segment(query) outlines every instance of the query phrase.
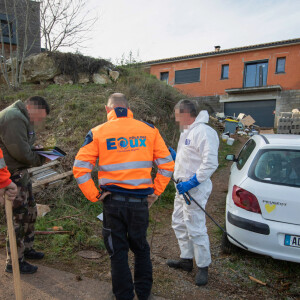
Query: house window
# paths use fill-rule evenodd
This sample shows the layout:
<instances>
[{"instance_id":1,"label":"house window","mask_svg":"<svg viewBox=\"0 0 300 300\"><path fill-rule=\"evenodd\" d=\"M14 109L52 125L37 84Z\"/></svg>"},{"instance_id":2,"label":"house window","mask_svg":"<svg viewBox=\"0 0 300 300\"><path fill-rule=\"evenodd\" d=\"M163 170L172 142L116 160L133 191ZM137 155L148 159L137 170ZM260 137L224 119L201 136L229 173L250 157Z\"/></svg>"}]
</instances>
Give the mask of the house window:
<instances>
[{"instance_id":1,"label":"house window","mask_svg":"<svg viewBox=\"0 0 300 300\"><path fill-rule=\"evenodd\" d=\"M285 73L285 64L286 58L284 57L280 58L277 58L276 69L276 73Z\"/></svg>"},{"instance_id":2,"label":"house window","mask_svg":"<svg viewBox=\"0 0 300 300\"><path fill-rule=\"evenodd\" d=\"M169 72L161 72L160 75L160 80L162 81L166 81L164 82L168 83L169 77Z\"/></svg>"},{"instance_id":3,"label":"house window","mask_svg":"<svg viewBox=\"0 0 300 300\"><path fill-rule=\"evenodd\" d=\"M0 42L3 37L3 39L4 43L9 43L16 44L15 27L14 22L11 22L6 19L11 19L9 18L11 17L7 18L8 17L4 14L0 14Z\"/></svg>"},{"instance_id":4,"label":"house window","mask_svg":"<svg viewBox=\"0 0 300 300\"><path fill-rule=\"evenodd\" d=\"M200 80L200 68L193 68L195 69L191 69L175 71L175 84L181 84L188 83L199 82Z\"/></svg>"},{"instance_id":5,"label":"house window","mask_svg":"<svg viewBox=\"0 0 300 300\"><path fill-rule=\"evenodd\" d=\"M11 24L5 20L1 20L1 28L3 37L9 38L10 34L10 31L12 34L12 24Z\"/></svg>"},{"instance_id":6,"label":"house window","mask_svg":"<svg viewBox=\"0 0 300 300\"><path fill-rule=\"evenodd\" d=\"M262 61L258 62L245 63L244 87L254 87L265 86L268 84L267 83L268 61Z\"/></svg>"},{"instance_id":7,"label":"house window","mask_svg":"<svg viewBox=\"0 0 300 300\"><path fill-rule=\"evenodd\" d=\"M229 77L228 78L229 72L229 66L228 64L226 65L222 65L221 79L228 79Z\"/></svg>"}]
</instances>

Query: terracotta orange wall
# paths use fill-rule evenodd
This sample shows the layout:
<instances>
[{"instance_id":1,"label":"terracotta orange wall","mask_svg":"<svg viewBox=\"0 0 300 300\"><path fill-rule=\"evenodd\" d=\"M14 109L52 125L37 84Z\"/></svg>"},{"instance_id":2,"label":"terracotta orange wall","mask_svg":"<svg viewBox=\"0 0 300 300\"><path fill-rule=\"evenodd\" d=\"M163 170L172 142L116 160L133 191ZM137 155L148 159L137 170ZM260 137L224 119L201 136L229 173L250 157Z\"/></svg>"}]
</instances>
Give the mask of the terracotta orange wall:
<instances>
[{"instance_id":1,"label":"terracotta orange wall","mask_svg":"<svg viewBox=\"0 0 300 300\"><path fill-rule=\"evenodd\" d=\"M10 45L8 44L4 44L4 50L7 58L11 57L10 56ZM13 53L17 48L16 45L12 45L12 49ZM2 47L1 43L0 46Z\"/></svg>"},{"instance_id":2,"label":"terracotta orange wall","mask_svg":"<svg viewBox=\"0 0 300 300\"><path fill-rule=\"evenodd\" d=\"M223 55L184 61L174 62L151 66L150 73L154 75L160 80L160 72L169 72L169 84L177 88L186 94L194 97L201 96L221 95L225 93L225 89L236 88L243 88L243 83L244 63L247 62L268 59L268 65L267 85L280 85L283 90L294 89L300 89L300 45L289 45L284 47L271 48L246 52ZM200 82L174 85L175 71L201 67L200 76ZM285 70L285 74L275 74L276 66L276 61L278 57L286 57ZM221 69L223 64L229 64L229 79L225 79L221 80Z\"/></svg>"}]
</instances>

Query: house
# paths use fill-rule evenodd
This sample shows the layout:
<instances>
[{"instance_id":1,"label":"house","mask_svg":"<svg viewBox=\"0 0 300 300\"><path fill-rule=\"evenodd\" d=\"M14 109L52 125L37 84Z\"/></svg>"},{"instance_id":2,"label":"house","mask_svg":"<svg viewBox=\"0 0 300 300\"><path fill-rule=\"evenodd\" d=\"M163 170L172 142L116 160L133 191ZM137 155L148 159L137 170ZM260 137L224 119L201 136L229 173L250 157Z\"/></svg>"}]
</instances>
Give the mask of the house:
<instances>
[{"instance_id":1,"label":"house","mask_svg":"<svg viewBox=\"0 0 300 300\"><path fill-rule=\"evenodd\" d=\"M40 4L39 2L24 0L0 0L0 56L10 57L11 49L14 54L18 47L21 52L24 50L27 57L28 55L41 52L40 23ZM16 10L14 7L15 3Z\"/></svg>"},{"instance_id":2,"label":"house","mask_svg":"<svg viewBox=\"0 0 300 300\"><path fill-rule=\"evenodd\" d=\"M150 69L150 73L154 75L159 79L175 87L185 94L198 100L210 112L223 112L227 115L236 116L240 113L250 114L256 120L256 124L262 127L274 127L279 112L290 111L295 108L300 108L300 38L222 50L216 45L215 51L184 56L150 61L145 63L146 68Z\"/></svg>"}]
</instances>

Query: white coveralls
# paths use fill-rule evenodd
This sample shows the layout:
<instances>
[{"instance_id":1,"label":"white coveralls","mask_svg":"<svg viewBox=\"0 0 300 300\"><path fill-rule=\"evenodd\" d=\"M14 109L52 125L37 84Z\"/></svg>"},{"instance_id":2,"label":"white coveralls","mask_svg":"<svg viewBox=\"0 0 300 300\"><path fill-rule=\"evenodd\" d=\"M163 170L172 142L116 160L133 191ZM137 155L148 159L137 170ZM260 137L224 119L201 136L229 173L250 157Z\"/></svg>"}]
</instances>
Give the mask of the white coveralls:
<instances>
[{"instance_id":1,"label":"white coveralls","mask_svg":"<svg viewBox=\"0 0 300 300\"><path fill-rule=\"evenodd\" d=\"M201 111L192 125L181 133L176 155L174 177L176 181L187 181L195 174L200 185L190 190L189 193L204 209L212 189L212 183L210 179L211 176L218 166L218 155L219 139L215 130L205 124L209 122L209 116L207 111ZM172 217L172 227L178 240L179 245L181 252L180 258L192 259L194 257L198 267L207 267L211 262L211 257L205 217L205 214L192 200L191 205L187 205L182 195L179 195L177 190L175 197L174 204L174 209Z\"/></svg>"}]
</instances>

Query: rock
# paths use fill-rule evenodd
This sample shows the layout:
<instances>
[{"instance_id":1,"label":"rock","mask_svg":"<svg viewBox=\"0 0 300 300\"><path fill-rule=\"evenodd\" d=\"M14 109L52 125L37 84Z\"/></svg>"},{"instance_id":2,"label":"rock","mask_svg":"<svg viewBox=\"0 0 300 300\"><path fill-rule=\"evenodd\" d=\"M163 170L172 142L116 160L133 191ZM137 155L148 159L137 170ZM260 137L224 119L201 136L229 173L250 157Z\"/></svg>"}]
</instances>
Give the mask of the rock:
<instances>
[{"instance_id":1,"label":"rock","mask_svg":"<svg viewBox=\"0 0 300 300\"><path fill-rule=\"evenodd\" d=\"M118 71L115 71L109 70L109 75L113 81L115 81L119 78L119 74L120 75Z\"/></svg>"},{"instance_id":2,"label":"rock","mask_svg":"<svg viewBox=\"0 0 300 300\"><path fill-rule=\"evenodd\" d=\"M50 207L48 205L44 205L38 204L36 205L37 207L37 215L38 217L42 217L46 215L47 213L51 211Z\"/></svg>"},{"instance_id":3,"label":"rock","mask_svg":"<svg viewBox=\"0 0 300 300\"><path fill-rule=\"evenodd\" d=\"M70 75L66 75L63 74L55 76L53 80L54 80L55 84L62 85L69 84L73 84L73 82Z\"/></svg>"},{"instance_id":4,"label":"rock","mask_svg":"<svg viewBox=\"0 0 300 300\"><path fill-rule=\"evenodd\" d=\"M12 69L12 65L14 65L15 67L16 63L16 58L8 58L10 59L6 60L6 64L7 72L11 71Z\"/></svg>"},{"instance_id":5,"label":"rock","mask_svg":"<svg viewBox=\"0 0 300 300\"><path fill-rule=\"evenodd\" d=\"M75 279L78 281L82 281L83 280L81 276L80 275L76 275Z\"/></svg>"},{"instance_id":6,"label":"rock","mask_svg":"<svg viewBox=\"0 0 300 300\"><path fill-rule=\"evenodd\" d=\"M25 81L28 82L37 82L54 79L53 78L60 73L58 68L53 58L51 57L46 53L41 53L39 54L30 56L25 59L24 64L24 73Z\"/></svg>"},{"instance_id":7,"label":"rock","mask_svg":"<svg viewBox=\"0 0 300 300\"><path fill-rule=\"evenodd\" d=\"M93 82L97 84L104 84L111 83L111 81L108 76L104 74L94 73L93 76Z\"/></svg>"},{"instance_id":8,"label":"rock","mask_svg":"<svg viewBox=\"0 0 300 300\"><path fill-rule=\"evenodd\" d=\"M78 76L78 83L81 84L89 83L90 79L89 81L89 74L85 73L79 73Z\"/></svg>"},{"instance_id":9,"label":"rock","mask_svg":"<svg viewBox=\"0 0 300 300\"><path fill-rule=\"evenodd\" d=\"M101 258L102 255L99 253L95 251L86 250L80 251L76 254L84 258L89 259L97 259Z\"/></svg>"},{"instance_id":10,"label":"rock","mask_svg":"<svg viewBox=\"0 0 300 300\"><path fill-rule=\"evenodd\" d=\"M14 85L13 84L15 81L15 76L16 76L15 72L13 73L12 71L8 71L7 73L7 77L10 84L10 85ZM0 84L7 84L7 82L6 82L4 74L0 73ZM22 82L26 81L25 80L25 78L23 75L22 77ZM13 77L14 75L14 79Z\"/></svg>"}]
</instances>

